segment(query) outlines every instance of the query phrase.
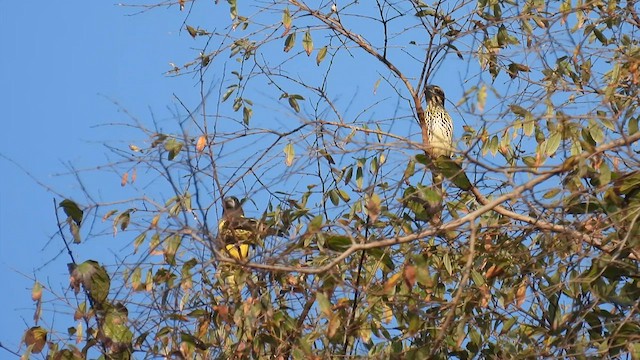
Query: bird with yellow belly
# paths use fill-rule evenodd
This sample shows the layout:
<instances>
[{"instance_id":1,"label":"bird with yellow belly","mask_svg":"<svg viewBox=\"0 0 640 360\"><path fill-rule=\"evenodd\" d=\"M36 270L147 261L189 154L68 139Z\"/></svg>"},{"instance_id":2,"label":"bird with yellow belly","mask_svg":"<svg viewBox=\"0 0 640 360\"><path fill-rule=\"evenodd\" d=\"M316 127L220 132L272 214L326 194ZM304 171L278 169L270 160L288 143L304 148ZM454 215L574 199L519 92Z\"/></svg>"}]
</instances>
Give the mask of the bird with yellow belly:
<instances>
[{"instance_id":1,"label":"bird with yellow belly","mask_svg":"<svg viewBox=\"0 0 640 360\"><path fill-rule=\"evenodd\" d=\"M244 262L248 258L250 246L255 245L260 236L259 227L259 222L255 219L245 217L240 201L234 195L223 199L223 213L218 225L218 236L224 246L225 251L234 259Z\"/></svg>"}]
</instances>

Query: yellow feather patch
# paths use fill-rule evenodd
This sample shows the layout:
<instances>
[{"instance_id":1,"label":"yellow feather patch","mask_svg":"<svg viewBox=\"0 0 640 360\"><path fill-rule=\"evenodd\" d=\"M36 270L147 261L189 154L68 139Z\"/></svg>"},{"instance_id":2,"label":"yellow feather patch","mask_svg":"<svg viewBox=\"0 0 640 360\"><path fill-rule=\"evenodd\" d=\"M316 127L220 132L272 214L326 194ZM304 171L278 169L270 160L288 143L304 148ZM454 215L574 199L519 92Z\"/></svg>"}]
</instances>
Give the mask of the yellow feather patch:
<instances>
[{"instance_id":1,"label":"yellow feather patch","mask_svg":"<svg viewBox=\"0 0 640 360\"><path fill-rule=\"evenodd\" d=\"M248 257L249 249L249 245L247 244L239 244L235 245L233 244L229 244L225 246L226 250L231 257L239 261L244 261Z\"/></svg>"}]
</instances>

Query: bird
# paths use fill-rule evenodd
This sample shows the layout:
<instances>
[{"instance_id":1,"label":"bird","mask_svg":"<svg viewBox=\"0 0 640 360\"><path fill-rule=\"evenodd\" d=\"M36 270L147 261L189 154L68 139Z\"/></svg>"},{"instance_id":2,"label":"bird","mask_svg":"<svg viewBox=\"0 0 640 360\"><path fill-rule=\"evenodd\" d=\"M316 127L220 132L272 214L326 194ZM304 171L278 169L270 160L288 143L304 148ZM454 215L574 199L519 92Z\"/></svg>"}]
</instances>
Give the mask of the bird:
<instances>
[{"instance_id":1,"label":"bird","mask_svg":"<svg viewBox=\"0 0 640 360\"><path fill-rule=\"evenodd\" d=\"M249 246L254 244L259 238L259 222L255 219L245 217L243 209L241 204L237 197L233 196L223 198L223 213L218 225L218 235L223 244L226 251L233 258L239 261L244 261L248 258L249 252Z\"/></svg>"},{"instance_id":2,"label":"bird","mask_svg":"<svg viewBox=\"0 0 640 360\"><path fill-rule=\"evenodd\" d=\"M438 193L441 200L438 204L430 204L428 212L433 215L432 223L437 224L440 222L440 212L442 208L442 199L444 199L442 183L444 179L442 172L438 168L438 164L442 162L437 160L447 159L451 158L453 151L453 122L451 117L444 107L445 97L444 91L438 85L427 85L424 89L424 94L426 101L426 107L424 111L424 122L422 126L426 127L427 142L425 151L428 154L433 165L432 172L432 183Z\"/></svg>"},{"instance_id":3,"label":"bird","mask_svg":"<svg viewBox=\"0 0 640 360\"><path fill-rule=\"evenodd\" d=\"M443 90L438 85L427 85L424 90L424 94L426 101L426 108L424 113L425 123L429 145L427 149L428 154L435 160L440 156L444 156L450 158L453 152L453 122L451 117L444 107L445 95Z\"/></svg>"}]
</instances>

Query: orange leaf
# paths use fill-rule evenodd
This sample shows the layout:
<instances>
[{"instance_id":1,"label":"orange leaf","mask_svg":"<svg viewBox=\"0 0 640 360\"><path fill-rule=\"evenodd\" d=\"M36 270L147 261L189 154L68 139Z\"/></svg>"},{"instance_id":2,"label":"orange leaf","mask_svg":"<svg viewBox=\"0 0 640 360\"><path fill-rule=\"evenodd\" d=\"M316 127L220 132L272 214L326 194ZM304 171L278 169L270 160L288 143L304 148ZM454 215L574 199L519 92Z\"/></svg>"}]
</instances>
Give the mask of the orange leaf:
<instances>
[{"instance_id":1,"label":"orange leaf","mask_svg":"<svg viewBox=\"0 0 640 360\"><path fill-rule=\"evenodd\" d=\"M384 285L384 292L386 293L390 292L391 289L393 289L402 276L402 273L399 272L390 277Z\"/></svg>"},{"instance_id":2,"label":"orange leaf","mask_svg":"<svg viewBox=\"0 0 640 360\"><path fill-rule=\"evenodd\" d=\"M198 153L202 153L206 144L206 136L203 135L199 137L196 144L196 149Z\"/></svg>"},{"instance_id":3,"label":"orange leaf","mask_svg":"<svg viewBox=\"0 0 640 360\"><path fill-rule=\"evenodd\" d=\"M131 182L132 184L136 181L137 177L137 171L135 167L132 172Z\"/></svg>"},{"instance_id":4,"label":"orange leaf","mask_svg":"<svg viewBox=\"0 0 640 360\"><path fill-rule=\"evenodd\" d=\"M153 217L149 227L149 229L155 229L159 220L160 216L160 214L158 214Z\"/></svg>"},{"instance_id":5,"label":"orange leaf","mask_svg":"<svg viewBox=\"0 0 640 360\"><path fill-rule=\"evenodd\" d=\"M128 180L128 172L126 173L124 173L121 180L121 185L123 188L126 184Z\"/></svg>"}]
</instances>

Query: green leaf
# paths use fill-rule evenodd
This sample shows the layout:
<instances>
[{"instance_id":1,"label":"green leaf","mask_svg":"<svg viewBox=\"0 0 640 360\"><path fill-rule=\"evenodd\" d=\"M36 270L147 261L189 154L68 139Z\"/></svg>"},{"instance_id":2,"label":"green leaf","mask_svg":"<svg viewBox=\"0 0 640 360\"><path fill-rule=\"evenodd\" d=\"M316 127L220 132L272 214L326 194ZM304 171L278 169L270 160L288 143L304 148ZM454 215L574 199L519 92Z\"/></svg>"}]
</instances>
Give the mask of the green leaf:
<instances>
[{"instance_id":1,"label":"green leaf","mask_svg":"<svg viewBox=\"0 0 640 360\"><path fill-rule=\"evenodd\" d=\"M252 108L246 106L244 107L243 108L243 122L245 125L249 125L249 122L252 116L253 111Z\"/></svg>"},{"instance_id":2,"label":"green leaf","mask_svg":"<svg viewBox=\"0 0 640 360\"><path fill-rule=\"evenodd\" d=\"M640 117L633 117L629 119L628 127L629 131L629 135L632 135L638 132L639 127L638 125Z\"/></svg>"},{"instance_id":3,"label":"green leaf","mask_svg":"<svg viewBox=\"0 0 640 360\"><path fill-rule=\"evenodd\" d=\"M409 160L409 161L403 175L403 179L406 180L413 176L415 172L415 165L416 161L413 158Z\"/></svg>"},{"instance_id":4,"label":"green leaf","mask_svg":"<svg viewBox=\"0 0 640 360\"><path fill-rule=\"evenodd\" d=\"M134 255L137 251L137 250L142 243L143 243L146 238L146 231L138 235L134 240Z\"/></svg>"},{"instance_id":5,"label":"green leaf","mask_svg":"<svg viewBox=\"0 0 640 360\"><path fill-rule=\"evenodd\" d=\"M311 232L318 232L324 223L324 219L322 215L316 215L310 222L308 226L308 231Z\"/></svg>"},{"instance_id":6,"label":"green leaf","mask_svg":"<svg viewBox=\"0 0 640 360\"><path fill-rule=\"evenodd\" d=\"M443 264L447 272L450 276L453 274L453 269L450 257L449 258L449 254L445 253L442 259L443 260Z\"/></svg>"},{"instance_id":7,"label":"green leaf","mask_svg":"<svg viewBox=\"0 0 640 360\"><path fill-rule=\"evenodd\" d=\"M290 30L292 22L292 20L290 12L288 8L286 8L283 13L282 22L282 23L285 28L285 32L287 32Z\"/></svg>"},{"instance_id":8,"label":"green leaf","mask_svg":"<svg viewBox=\"0 0 640 360\"><path fill-rule=\"evenodd\" d=\"M358 188L358 189L362 189L364 180L363 175L363 170L361 166L358 166L356 172L356 184Z\"/></svg>"},{"instance_id":9,"label":"green leaf","mask_svg":"<svg viewBox=\"0 0 640 360\"><path fill-rule=\"evenodd\" d=\"M563 189L557 188L553 189L552 189L546 192L543 196L544 199L551 199L557 196L562 190Z\"/></svg>"},{"instance_id":10,"label":"green leaf","mask_svg":"<svg viewBox=\"0 0 640 360\"><path fill-rule=\"evenodd\" d=\"M557 150L559 146L561 139L561 134L558 132L554 132L547 140L545 152L547 156L550 156L554 154Z\"/></svg>"},{"instance_id":11,"label":"green leaf","mask_svg":"<svg viewBox=\"0 0 640 360\"><path fill-rule=\"evenodd\" d=\"M296 38L296 33L294 32L290 34L289 34L285 40L284 51L284 52L288 52L294 47Z\"/></svg>"},{"instance_id":12,"label":"green leaf","mask_svg":"<svg viewBox=\"0 0 640 360\"><path fill-rule=\"evenodd\" d=\"M610 183L612 177L612 173L611 170L607 164L603 162L600 167L600 178L599 176L600 185L605 185Z\"/></svg>"},{"instance_id":13,"label":"green leaf","mask_svg":"<svg viewBox=\"0 0 640 360\"><path fill-rule=\"evenodd\" d=\"M526 136L530 136L534 133L535 129L535 120L534 122L533 117L531 114L527 114L524 119L523 122L523 129L524 133Z\"/></svg>"},{"instance_id":14,"label":"green leaf","mask_svg":"<svg viewBox=\"0 0 640 360\"><path fill-rule=\"evenodd\" d=\"M69 217L75 222L77 226L80 226L83 218L83 211L79 207L73 200L65 199L60 203L59 207L62 207L65 214Z\"/></svg>"},{"instance_id":15,"label":"green leaf","mask_svg":"<svg viewBox=\"0 0 640 360\"><path fill-rule=\"evenodd\" d=\"M341 189L339 191L338 189L338 194L342 200L346 203L348 203L350 201L350 197L346 191Z\"/></svg>"},{"instance_id":16,"label":"green leaf","mask_svg":"<svg viewBox=\"0 0 640 360\"><path fill-rule=\"evenodd\" d=\"M468 178L462 168L461 165L449 158L444 156L440 156L440 157L436 159L435 164L437 171L443 175L459 188L465 191L471 190L472 186Z\"/></svg>"},{"instance_id":17,"label":"green leaf","mask_svg":"<svg viewBox=\"0 0 640 360\"><path fill-rule=\"evenodd\" d=\"M237 0L227 0L230 7L230 15L232 20L236 18L237 16Z\"/></svg>"},{"instance_id":18,"label":"green leaf","mask_svg":"<svg viewBox=\"0 0 640 360\"><path fill-rule=\"evenodd\" d=\"M522 158L524 164L530 167L535 167L536 165L536 158L531 156L526 156Z\"/></svg>"},{"instance_id":19,"label":"green leaf","mask_svg":"<svg viewBox=\"0 0 640 360\"><path fill-rule=\"evenodd\" d=\"M431 166L431 161L428 156L427 156L424 154L418 154L416 155L415 156L415 160L422 165Z\"/></svg>"},{"instance_id":20,"label":"green leaf","mask_svg":"<svg viewBox=\"0 0 640 360\"><path fill-rule=\"evenodd\" d=\"M418 17L432 16L436 14L434 9L423 9L416 12L415 16Z\"/></svg>"},{"instance_id":21,"label":"green leaf","mask_svg":"<svg viewBox=\"0 0 640 360\"><path fill-rule=\"evenodd\" d=\"M320 312L329 318L332 314L331 303L325 294L321 292L317 292L316 295L316 299Z\"/></svg>"},{"instance_id":22,"label":"green leaf","mask_svg":"<svg viewBox=\"0 0 640 360\"><path fill-rule=\"evenodd\" d=\"M316 61L317 65L321 65L320 64L325 58L328 50L327 46L322 47L324 48L319 49L319 50L316 57Z\"/></svg>"},{"instance_id":23,"label":"green leaf","mask_svg":"<svg viewBox=\"0 0 640 360\"><path fill-rule=\"evenodd\" d=\"M327 248L333 251L342 252L346 251L352 244L351 239L345 235L341 235L333 234L328 236L327 234L325 244Z\"/></svg>"},{"instance_id":24,"label":"green leaf","mask_svg":"<svg viewBox=\"0 0 640 360\"><path fill-rule=\"evenodd\" d=\"M592 213L597 211L602 210L602 206L598 203L592 202L583 202L579 203L575 203L565 208L566 213L571 214L583 214Z\"/></svg>"},{"instance_id":25,"label":"green leaf","mask_svg":"<svg viewBox=\"0 0 640 360\"><path fill-rule=\"evenodd\" d=\"M478 271L474 270L472 270L471 273L471 277L476 286L481 286L485 284L486 282L483 276Z\"/></svg>"},{"instance_id":26,"label":"green leaf","mask_svg":"<svg viewBox=\"0 0 640 360\"><path fill-rule=\"evenodd\" d=\"M512 105L509 105L510 110L516 115L523 117L529 113L526 109L520 106L515 104L510 104Z\"/></svg>"},{"instance_id":27,"label":"green leaf","mask_svg":"<svg viewBox=\"0 0 640 360\"><path fill-rule=\"evenodd\" d=\"M595 141L596 145L598 143L602 143L604 140L604 134L600 126L594 124L589 128L589 132L591 136L591 138Z\"/></svg>"},{"instance_id":28,"label":"green leaf","mask_svg":"<svg viewBox=\"0 0 640 360\"><path fill-rule=\"evenodd\" d=\"M164 149L169 152L168 155L168 160L173 160L180 152L184 143L180 142L173 138L171 138L164 143Z\"/></svg>"},{"instance_id":29,"label":"green leaf","mask_svg":"<svg viewBox=\"0 0 640 360\"><path fill-rule=\"evenodd\" d=\"M222 102L226 101L235 90L238 86L239 85L230 85L227 89L227 91L223 94L222 98Z\"/></svg>"},{"instance_id":30,"label":"green leaf","mask_svg":"<svg viewBox=\"0 0 640 360\"><path fill-rule=\"evenodd\" d=\"M309 57L312 52L314 47L312 38L309 30L307 30L304 35L302 43L303 44L303 48Z\"/></svg>"},{"instance_id":31,"label":"green leaf","mask_svg":"<svg viewBox=\"0 0 640 360\"><path fill-rule=\"evenodd\" d=\"M339 203L340 198L337 190L335 189L331 189L328 193L328 195L331 201L334 206L337 206Z\"/></svg>"},{"instance_id":32,"label":"green leaf","mask_svg":"<svg viewBox=\"0 0 640 360\"><path fill-rule=\"evenodd\" d=\"M604 45L606 45L608 44L608 40L600 30L594 27L593 29L593 33L598 40Z\"/></svg>"},{"instance_id":33,"label":"green leaf","mask_svg":"<svg viewBox=\"0 0 640 360\"><path fill-rule=\"evenodd\" d=\"M187 25L186 24L186 28L191 37L194 38L196 37L198 33L196 29L191 26Z\"/></svg>"},{"instance_id":34,"label":"green leaf","mask_svg":"<svg viewBox=\"0 0 640 360\"><path fill-rule=\"evenodd\" d=\"M631 175L624 177L622 181L622 185L620 187L620 193L624 194L625 195L629 194L633 191L640 187L640 172L636 172Z\"/></svg>"}]
</instances>

